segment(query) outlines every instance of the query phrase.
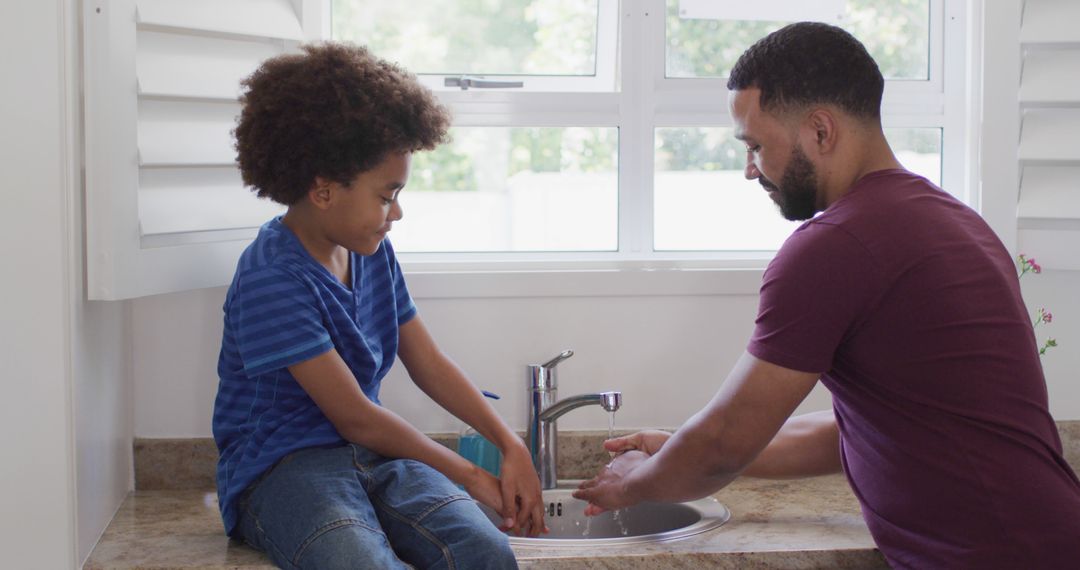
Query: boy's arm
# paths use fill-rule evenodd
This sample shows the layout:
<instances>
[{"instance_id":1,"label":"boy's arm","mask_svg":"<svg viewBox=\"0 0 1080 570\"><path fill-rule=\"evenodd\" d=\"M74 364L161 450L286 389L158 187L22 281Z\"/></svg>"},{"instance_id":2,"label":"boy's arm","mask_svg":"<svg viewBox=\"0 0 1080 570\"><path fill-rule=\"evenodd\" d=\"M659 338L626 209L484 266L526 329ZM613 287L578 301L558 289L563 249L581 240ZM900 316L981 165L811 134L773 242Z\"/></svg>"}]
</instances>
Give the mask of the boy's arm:
<instances>
[{"instance_id":1,"label":"boy's arm","mask_svg":"<svg viewBox=\"0 0 1080 570\"><path fill-rule=\"evenodd\" d=\"M529 454L523 442L501 419L479 390L456 364L440 350L418 315L399 328L399 356L415 384L438 404L472 427L495 444L503 453L501 485L505 516L515 519L515 530L528 527L530 534L537 535L543 528L543 507L538 479Z\"/></svg>"},{"instance_id":2,"label":"boy's arm","mask_svg":"<svg viewBox=\"0 0 1080 570\"><path fill-rule=\"evenodd\" d=\"M363 393L351 371L335 349L287 368L343 437L386 457L415 459L432 467L463 487L476 499L500 512L504 511L498 480L483 470L429 438L393 412L374 403Z\"/></svg>"}]
</instances>

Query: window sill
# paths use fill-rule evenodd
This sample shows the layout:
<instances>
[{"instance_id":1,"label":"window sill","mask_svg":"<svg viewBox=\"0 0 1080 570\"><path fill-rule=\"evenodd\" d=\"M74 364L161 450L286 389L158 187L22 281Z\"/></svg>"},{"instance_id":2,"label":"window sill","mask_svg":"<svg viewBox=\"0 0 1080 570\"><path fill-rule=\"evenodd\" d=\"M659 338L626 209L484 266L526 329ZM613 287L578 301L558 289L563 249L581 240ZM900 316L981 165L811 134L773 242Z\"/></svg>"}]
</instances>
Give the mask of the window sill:
<instances>
[{"instance_id":1,"label":"window sill","mask_svg":"<svg viewBox=\"0 0 1080 570\"><path fill-rule=\"evenodd\" d=\"M575 297L678 296L757 295L766 262L748 263L744 261L737 266L698 266L678 265L660 266L645 263L554 267L472 266L455 268L437 267L428 264L403 262L403 267L412 297L419 299Z\"/></svg>"}]
</instances>

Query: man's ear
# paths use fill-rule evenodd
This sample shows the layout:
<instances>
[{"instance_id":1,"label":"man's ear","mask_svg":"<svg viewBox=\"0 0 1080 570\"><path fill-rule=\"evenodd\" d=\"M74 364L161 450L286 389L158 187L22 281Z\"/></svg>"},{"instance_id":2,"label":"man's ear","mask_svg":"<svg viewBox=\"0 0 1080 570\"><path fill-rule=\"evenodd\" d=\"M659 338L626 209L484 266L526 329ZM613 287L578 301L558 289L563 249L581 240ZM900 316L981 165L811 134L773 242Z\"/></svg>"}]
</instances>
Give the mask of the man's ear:
<instances>
[{"instance_id":1,"label":"man's ear","mask_svg":"<svg viewBox=\"0 0 1080 570\"><path fill-rule=\"evenodd\" d=\"M317 175L307 194L306 199L316 208L324 210L328 208L331 202L333 193L333 182Z\"/></svg>"},{"instance_id":2,"label":"man's ear","mask_svg":"<svg viewBox=\"0 0 1080 570\"><path fill-rule=\"evenodd\" d=\"M816 148L819 154L829 154L834 150L837 144L838 128L837 118L831 110L824 108L817 108L810 112L806 119L805 124L811 136L811 140L806 142L812 143L809 148Z\"/></svg>"}]
</instances>

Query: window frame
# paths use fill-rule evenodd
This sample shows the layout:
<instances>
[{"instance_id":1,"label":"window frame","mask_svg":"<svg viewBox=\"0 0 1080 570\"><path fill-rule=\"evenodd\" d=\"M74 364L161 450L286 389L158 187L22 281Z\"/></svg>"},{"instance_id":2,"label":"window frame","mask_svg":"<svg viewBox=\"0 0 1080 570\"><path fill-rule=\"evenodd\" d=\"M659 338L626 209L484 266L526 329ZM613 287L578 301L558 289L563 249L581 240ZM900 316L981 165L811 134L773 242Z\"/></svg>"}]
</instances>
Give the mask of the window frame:
<instances>
[{"instance_id":1,"label":"window frame","mask_svg":"<svg viewBox=\"0 0 1080 570\"><path fill-rule=\"evenodd\" d=\"M619 63L619 83L613 92L582 88L578 91L438 90L437 95L455 112L456 124L467 126L609 126L619 129L618 252L400 253L414 293L422 297L458 297L754 294L772 252L710 251L653 252L654 128L686 126L728 126L725 79L664 78L666 7L664 0L600 0L601 20L610 32L598 31L598 39L618 30L617 54L598 55L598 72L606 56ZM156 4L168 0L89 0L83 4L84 129L86 180L87 287L90 300L112 300L227 285L238 257L257 231L253 226L160 234L146 233L139 220L139 100L200 100L184 93L140 93L136 70L136 30L160 30L136 17L138 3ZM981 22L973 22L965 0L931 0L931 77L964 77L963 81L911 82L919 85L887 83L883 113L884 126L942 127L943 185L979 208L976 132L981 90L969 65L976 53L968 43L970 22L978 38ZM331 37L330 0L249 0L249 7L264 2L290 6L300 24L301 36L293 39L235 29L184 28L197 35L227 39L271 38L294 50L300 41L314 41ZM203 22L213 20L203 0ZM203 100L226 101L221 94ZM943 65L956 69L945 76Z\"/></svg>"},{"instance_id":2,"label":"window frame","mask_svg":"<svg viewBox=\"0 0 1080 570\"><path fill-rule=\"evenodd\" d=\"M616 84L616 70L618 59L619 19L618 0L597 0L598 5L595 64L595 71L593 75L570 76L547 75L499 74L428 74L415 72L421 83L438 94L453 93L464 91L550 93L600 93L611 92ZM467 90L457 87L445 85L444 80L463 76L501 82L521 81L526 83L528 89L516 88L475 88ZM326 22L332 22L332 0L322 0ZM324 37L331 40L331 32Z\"/></svg>"},{"instance_id":3,"label":"window frame","mask_svg":"<svg viewBox=\"0 0 1080 570\"><path fill-rule=\"evenodd\" d=\"M437 95L453 112L457 126L598 126L619 128L619 179L618 250L609 252L513 252L439 253L399 252L405 270L428 274L467 271L557 271L586 266L655 269L688 269L700 274L704 264L727 271L740 268L758 272L775 254L771 251L653 251L654 134L656 127L732 127L727 110L726 78L666 78L666 5L664 0L622 1L619 7L620 62L635 61L636 65L621 65L621 84L614 93L579 92L541 93L504 90L438 91ZM967 15L963 0L930 0L930 54L927 80L887 80L882 107L883 126L942 128L942 185L973 206L974 192L970 189L963 165L970 161L964 104L964 83L944 81L945 66L965 67ZM616 0L600 0L601 9L615 10Z\"/></svg>"}]
</instances>

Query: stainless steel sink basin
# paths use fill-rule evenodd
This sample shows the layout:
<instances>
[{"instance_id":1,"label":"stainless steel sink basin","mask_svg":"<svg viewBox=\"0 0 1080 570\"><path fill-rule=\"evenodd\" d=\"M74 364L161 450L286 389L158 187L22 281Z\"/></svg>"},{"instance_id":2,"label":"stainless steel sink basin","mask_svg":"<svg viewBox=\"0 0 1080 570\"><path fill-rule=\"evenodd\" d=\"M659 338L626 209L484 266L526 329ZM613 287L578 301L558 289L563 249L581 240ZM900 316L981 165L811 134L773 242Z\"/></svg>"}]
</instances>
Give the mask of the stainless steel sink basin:
<instances>
[{"instance_id":1,"label":"stainless steel sink basin","mask_svg":"<svg viewBox=\"0 0 1080 570\"><path fill-rule=\"evenodd\" d=\"M548 534L535 538L509 537L512 545L595 546L678 540L717 528L730 519L730 511L721 503L710 497L686 503L645 503L591 517L584 516L586 503L570 496L577 482L567 482L559 488L545 491L543 495L546 506L545 520L550 530ZM482 507L496 525L499 518L494 512Z\"/></svg>"}]
</instances>

